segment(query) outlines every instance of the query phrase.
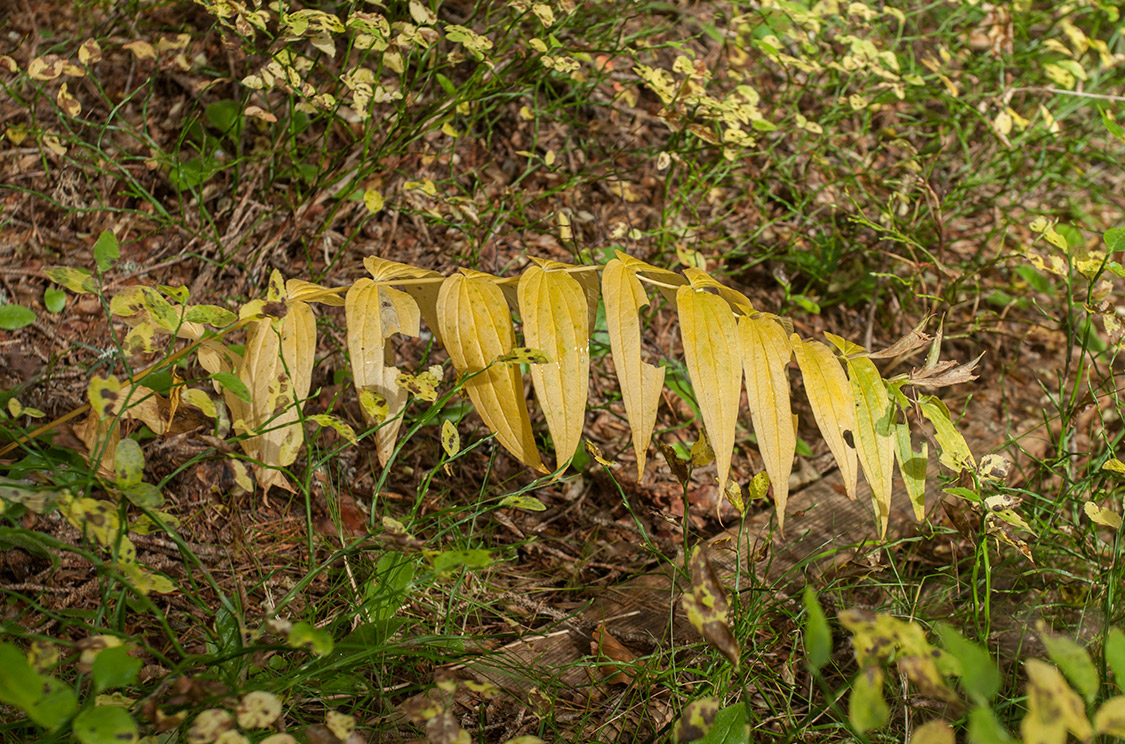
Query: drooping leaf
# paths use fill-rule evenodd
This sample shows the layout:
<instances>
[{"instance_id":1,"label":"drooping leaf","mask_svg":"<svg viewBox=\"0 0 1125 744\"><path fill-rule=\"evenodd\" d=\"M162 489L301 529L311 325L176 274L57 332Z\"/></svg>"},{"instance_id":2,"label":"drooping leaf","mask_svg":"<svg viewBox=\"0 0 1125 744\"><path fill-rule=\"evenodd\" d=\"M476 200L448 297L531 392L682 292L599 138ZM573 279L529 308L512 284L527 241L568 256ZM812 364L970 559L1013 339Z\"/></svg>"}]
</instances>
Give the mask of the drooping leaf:
<instances>
[{"instance_id":1,"label":"drooping leaf","mask_svg":"<svg viewBox=\"0 0 1125 744\"><path fill-rule=\"evenodd\" d=\"M530 347L544 351L550 359L549 363L532 365L530 371L537 399L546 420L556 451L556 469L564 466L578 449L585 418L589 378L589 361L588 311L586 297L579 282L566 271L567 265L551 261L542 261L526 270L521 277L518 287L519 306L526 342Z\"/></svg>"},{"instance_id":2,"label":"drooping leaf","mask_svg":"<svg viewBox=\"0 0 1125 744\"><path fill-rule=\"evenodd\" d=\"M1021 733L1024 741L1034 744L1054 742L1061 744L1066 741L1067 730L1081 741L1088 741L1093 732L1082 700L1067 684L1061 673L1053 666L1041 660L1032 658L1024 662L1029 681L1027 704L1028 712L1021 722Z\"/></svg>"},{"instance_id":3,"label":"drooping leaf","mask_svg":"<svg viewBox=\"0 0 1125 744\"><path fill-rule=\"evenodd\" d=\"M740 663L740 648L731 629L729 616L730 608L725 589L706 555L700 548L696 547L690 561L692 585L690 592L686 592L681 599L684 611L692 625L696 628L707 642L722 653L736 668Z\"/></svg>"},{"instance_id":4,"label":"drooping leaf","mask_svg":"<svg viewBox=\"0 0 1125 744\"><path fill-rule=\"evenodd\" d=\"M602 279L602 289L612 356L627 417L631 430L638 471L638 479L642 478L666 370L643 362L641 356L641 336L638 312L642 306L649 304L648 297L630 262L631 258L621 253L604 268Z\"/></svg>"},{"instance_id":5,"label":"drooping leaf","mask_svg":"<svg viewBox=\"0 0 1125 744\"><path fill-rule=\"evenodd\" d=\"M925 488L928 459L928 443L922 442L920 451L914 451L908 423L894 424L895 440L895 454L916 519L920 521L925 517Z\"/></svg>"},{"instance_id":6,"label":"drooping leaf","mask_svg":"<svg viewBox=\"0 0 1125 744\"><path fill-rule=\"evenodd\" d=\"M806 586L803 597L806 613L806 619L803 633L805 651L809 666L814 671L819 671L831 659L832 645L832 636L826 617L817 597L815 590L810 586Z\"/></svg>"},{"instance_id":7,"label":"drooping leaf","mask_svg":"<svg viewBox=\"0 0 1125 744\"><path fill-rule=\"evenodd\" d=\"M403 282L398 288L413 297L419 309L421 316L440 344L442 339L437 307L438 298L444 278L441 274L373 256L364 259L364 265L376 282L388 282L402 280Z\"/></svg>"},{"instance_id":8,"label":"drooping leaf","mask_svg":"<svg viewBox=\"0 0 1125 744\"><path fill-rule=\"evenodd\" d=\"M442 283L437 304L438 320L446 349L456 369L462 374L472 375L465 383L465 389L485 424L496 433L501 444L519 460L534 469L546 472L537 452L520 376L514 366L493 363L496 358L512 350L515 340L509 310L502 293L489 274L463 269L462 273L451 276Z\"/></svg>"},{"instance_id":9,"label":"drooping leaf","mask_svg":"<svg viewBox=\"0 0 1125 744\"><path fill-rule=\"evenodd\" d=\"M715 457L720 494L725 493L733 451L742 381L742 363L737 322L727 302L704 289L710 277L699 270L689 268L685 272L692 284L677 290L677 304L686 365Z\"/></svg>"},{"instance_id":10,"label":"drooping leaf","mask_svg":"<svg viewBox=\"0 0 1125 744\"><path fill-rule=\"evenodd\" d=\"M880 537L885 536L890 513L895 445L895 440L891 435L892 422L887 421L892 409L884 382L873 362L864 357L847 359L852 398L855 404L855 442L859 460L871 489L873 506L879 526Z\"/></svg>"},{"instance_id":11,"label":"drooping leaf","mask_svg":"<svg viewBox=\"0 0 1125 744\"><path fill-rule=\"evenodd\" d=\"M386 341L394 332L417 338L420 332L420 310L410 295L393 287L380 285L367 278L361 278L355 282L346 295L345 308L348 331L347 337L353 377L357 392L370 391L381 397L387 408L384 425L376 431L376 448L380 463L385 466L392 455L402 421L400 414L405 408L408 398L408 391L398 384L399 369L393 365L393 353ZM380 422L365 407L364 411L370 423Z\"/></svg>"},{"instance_id":12,"label":"drooping leaf","mask_svg":"<svg viewBox=\"0 0 1125 744\"><path fill-rule=\"evenodd\" d=\"M975 460L962 434L957 431L951 419L950 412L943 402L932 396L925 396L918 399L923 414L934 427L934 435L941 449L939 457L941 463L956 473L964 469L976 469Z\"/></svg>"},{"instance_id":13,"label":"drooping leaf","mask_svg":"<svg viewBox=\"0 0 1125 744\"><path fill-rule=\"evenodd\" d=\"M292 487L277 469L293 463L303 439L297 406L309 395L316 342L315 318L309 304L298 301L286 304L283 317L279 319L268 317L252 323L238 375L250 392L252 402L244 408L245 424L253 435L241 442L244 451L257 462L257 480L266 492L274 485L288 490Z\"/></svg>"},{"instance_id":14,"label":"drooping leaf","mask_svg":"<svg viewBox=\"0 0 1125 744\"><path fill-rule=\"evenodd\" d=\"M791 408L787 367L792 354L788 337L779 324L768 318L760 316L753 318L743 316L738 322L751 421L758 440L758 445L769 479L773 486L779 530L783 532L790 477L796 448L796 436Z\"/></svg>"},{"instance_id":15,"label":"drooping leaf","mask_svg":"<svg viewBox=\"0 0 1125 744\"><path fill-rule=\"evenodd\" d=\"M819 342L802 340L795 334L791 334L790 342L804 380L804 386L817 424L840 469L842 480L849 499L855 500L858 475L857 456L855 445L855 416L850 384L838 359L829 347Z\"/></svg>"}]
</instances>

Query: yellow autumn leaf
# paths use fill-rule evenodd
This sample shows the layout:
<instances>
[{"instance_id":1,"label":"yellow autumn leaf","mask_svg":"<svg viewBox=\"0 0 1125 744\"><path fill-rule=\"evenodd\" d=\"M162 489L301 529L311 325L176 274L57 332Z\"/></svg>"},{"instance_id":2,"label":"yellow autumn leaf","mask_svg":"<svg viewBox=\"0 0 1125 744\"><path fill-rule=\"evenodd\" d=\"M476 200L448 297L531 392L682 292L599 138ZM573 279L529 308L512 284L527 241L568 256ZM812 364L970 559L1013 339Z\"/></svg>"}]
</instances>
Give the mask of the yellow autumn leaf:
<instances>
[{"instance_id":1,"label":"yellow autumn leaf","mask_svg":"<svg viewBox=\"0 0 1125 744\"><path fill-rule=\"evenodd\" d=\"M879 525L880 537L885 536L889 520L895 452L895 440L891 435L894 421L887 420L890 409L890 403L885 384L873 362L864 357L847 360L852 399L855 405L855 441L859 460L872 492L872 503Z\"/></svg>"},{"instance_id":2,"label":"yellow autumn leaf","mask_svg":"<svg viewBox=\"0 0 1125 744\"><path fill-rule=\"evenodd\" d=\"M276 319L267 317L252 324L239 369L239 377L251 393L251 403L243 405L244 421L252 436L242 441L242 448L255 462L258 482L266 492L274 485L290 491L292 487L278 469L292 464L303 440L298 407L309 394L316 341L315 318L309 305L301 300L288 303L284 318Z\"/></svg>"},{"instance_id":3,"label":"yellow autumn leaf","mask_svg":"<svg viewBox=\"0 0 1125 744\"><path fill-rule=\"evenodd\" d=\"M773 486L779 529L783 532L790 477L796 446L796 436L793 424L787 367L792 354L788 337L779 324L770 318L760 316L753 318L743 316L738 322L751 421L769 479Z\"/></svg>"},{"instance_id":4,"label":"yellow autumn leaf","mask_svg":"<svg viewBox=\"0 0 1125 744\"><path fill-rule=\"evenodd\" d=\"M857 464L857 455L854 445L855 418L849 382L839 361L827 345L814 341L803 341L794 333L789 339L804 380L804 385L815 420L839 467L846 492L850 499L855 500L858 473Z\"/></svg>"},{"instance_id":5,"label":"yellow autumn leaf","mask_svg":"<svg viewBox=\"0 0 1125 744\"><path fill-rule=\"evenodd\" d=\"M1065 742L1067 730L1081 741L1088 741L1094 732L1081 699L1068 684L1057 668L1041 660L1032 658L1024 662L1028 678L1027 714L1021 722L1021 734L1025 742Z\"/></svg>"},{"instance_id":6,"label":"yellow autumn leaf","mask_svg":"<svg viewBox=\"0 0 1125 744\"><path fill-rule=\"evenodd\" d=\"M373 256L364 259L364 265L376 282L394 282L398 288L410 295L416 302L422 318L435 336L438 343L442 342L437 310L437 303L441 285L445 278L437 272L418 268L405 264Z\"/></svg>"},{"instance_id":7,"label":"yellow autumn leaf","mask_svg":"<svg viewBox=\"0 0 1125 744\"><path fill-rule=\"evenodd\" d=\"M620 254L608 263L602 274L602 292L612 356L632 437L637 463L638 479L642 478L666 370L643 362L641 355L641 331L638 313L641 307L649 304L649 299L627 256Z\"/></svg>"},{"instance_id":8,"label":"yellow autumn leaf","mask_svg":"<svg viewBox=\"0 0 1125 744\"><path fill-rule=\"evenodd\" d=\"M358 392L373 391L382 397L387 406L386 418L375 434L377 454L381 465L385 466L391 457L402 421L400 414L405 408L409 392L397 383L400 372L393 364L393 353L385 341L395 332L417 338L420 332L420 311L412 298L404 292L389 286L379 285L367 278L361 278L354 283L345 297L345 309L348 332L347 338L354 383ZM376 423L370 414L365 407L364 412L369 422Z\"/></svg>"},{"instance_id":9,"label":"yellow autumn leaf","mask_svg":"<svg viewBox=\"0 0 1125 744\"><path fill-rule=\"evenodd\" d=\"M501 444L519 460L534 469L546 472L536 449L518 368L513 365L492 364L496 358L511 351L516 344L509 309L502 293L491 275L467 269L460 269L462 273L451 276L442 283L437 302L438 321L447 352L459 373L472 375L465 383L465 390L487 426L496 433Z\"/></svg>"},{"instance_id":10,"label":"yellow autumn leaf","mask_svg":"<svg viewBox=\"0 0 1125 744\"><path fill-rule=\"evenodd\" d=\"M529 366L537 399L545 417L556 450L556 468L562 468L575 453L580 442L585 416L589 377L589 339L587 331L588 315L586 297L578 281L567 273L565 264L549 261L536 262L541 265L530 266L523 274L518 285L519 306L526 343L531 347L545 352L550 361Z\"/></svg>"},{"instance_id":11,"label":"yellow autumn leaf","mask_svg":"<svg viewBox=\"0 0 1125 744\"><path fill-rule=\"evenodd\" d=\"M705 427L715 455L720 494L725 493L733 452L742 380L742 361L739 354L739 337L736 319L728 303L715 294L706 291L710 277L698 269L686 269L685 274L692 283L677 290L677 304L686 365Z\"/></svg>"}]
</instances>

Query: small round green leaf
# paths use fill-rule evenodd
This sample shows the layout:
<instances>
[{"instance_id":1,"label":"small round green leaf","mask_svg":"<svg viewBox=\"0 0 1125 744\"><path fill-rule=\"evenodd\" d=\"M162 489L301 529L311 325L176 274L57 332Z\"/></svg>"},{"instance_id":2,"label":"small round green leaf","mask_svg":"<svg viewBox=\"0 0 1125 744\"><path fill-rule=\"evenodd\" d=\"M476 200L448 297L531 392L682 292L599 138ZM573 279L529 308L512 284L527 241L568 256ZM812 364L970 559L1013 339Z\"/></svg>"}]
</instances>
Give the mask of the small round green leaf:
<instances>
[{"instance_id":1,"label":"small round green leaf","mask_svg":"<svg viewBox=\"0 0 1125 744\"><path fill-rule=\"evenodd\" d=\"M44 292L44 304L47 310L52 313L60 313L65 309L66 301L66 292L54 287L48 287Z\"/></svg>"}]
</instances>

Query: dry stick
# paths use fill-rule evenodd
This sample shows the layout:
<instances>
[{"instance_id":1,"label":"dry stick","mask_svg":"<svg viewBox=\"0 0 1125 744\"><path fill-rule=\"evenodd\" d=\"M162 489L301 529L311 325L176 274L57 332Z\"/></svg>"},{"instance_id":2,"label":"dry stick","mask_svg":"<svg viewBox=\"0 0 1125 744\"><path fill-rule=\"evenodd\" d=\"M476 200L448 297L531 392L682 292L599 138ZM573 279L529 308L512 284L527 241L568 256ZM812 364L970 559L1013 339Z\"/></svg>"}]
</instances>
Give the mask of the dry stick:
<instances>
[{"instance_id":1,"label":"dry stick","mask_svg":"<svg viewBox=\"0 0 1125 744\"><path fill-rule=\"evenodd\" d=\"M206 342L219 339L257 319L256 317L249 317L240 320L226 329L222 329L213 336L208 336L197 339L183 349L165 358L154 363L140 372L130 377L127 382L135 383L153 372L170 363L174 363L197 349ZM39 427L10 443L0 449L0 458L20 445L37 438L50 431L82 415L91 409L91 404L87 403L54 420Z\"/></svg>"}]
</instances>

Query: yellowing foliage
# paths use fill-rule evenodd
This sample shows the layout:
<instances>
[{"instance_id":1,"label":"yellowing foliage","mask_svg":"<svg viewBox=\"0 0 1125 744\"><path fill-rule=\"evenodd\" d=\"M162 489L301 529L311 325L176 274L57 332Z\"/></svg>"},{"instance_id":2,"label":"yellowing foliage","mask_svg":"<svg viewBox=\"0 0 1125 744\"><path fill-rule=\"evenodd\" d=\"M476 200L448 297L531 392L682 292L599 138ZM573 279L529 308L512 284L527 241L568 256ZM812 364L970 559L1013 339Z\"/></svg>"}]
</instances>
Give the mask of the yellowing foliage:
<instances>
[{"instance_id":1,"label":"yellowing foliage","mask_svg":"<svg viewBox=\"0 0 1125 744\"><path fill-rule=\"evenodd\" d=\"M607 335L636 454L638 478L643 475L666 371L643 360L640 310L651 302L645 285L653 285L678 312L685 366L694 390L709 451L713 451L720 493L740 493L741 483L727 487L736 445L744 379L749 417L766 470L754 483L770 484L782 528L797 440L789 388L790 362L795 359L818 427L840 468L848 495L854 499L860 464L871 486L880 532L886 532L896 452L920 515L926 452L912 452L907 424L899 422L899 412L913 405L900 390L911 381L903 375L889 387L872 361L905 344L874 355L843 339L826 334L835 347L798 337L783 318L756 311L748 298L694 266L678 274L620 253L603 268L599 287L596 269L537 259L517 278L501 278L465 268L450 277L372 256L364 262L371 275L339 290L273 274L265 300L254 300L241 307L236 327L247 326L247 340L241 357L202 327L234 321L234 314L212 306L182 306L187 297L131 287L111 304L140 338L153 339L157 333L194 340L200 361L224 395L235 431L246 435L240 444L256 465L260 485L290 488L281 470L294 462L302 441L302 405L309 394L317 339L313 302L344 306L352 376L367 422L375 426L377 455L384 466L391 463L406 401L411 394L433 401L441 374L408 375L397 369L389 340L395 334L420 337L423 322L449 355L469 399L502 446L533 470L548 473L537 448L521 366L528 365L535 398L553 442L556 470L566 466L581 442L589 386L590 340L599 299L604 300ZM969 466L975 462L939 400L927 396L917 402L936 425L944 463ZM308 417L310 423L328 425L350 438L350 428L330 417ZM524 346L518 345L512 310L521 316ZM912 349L927 341L917 330L908 341ZM447 452L456 452L451 435L442 429Z\"/></svg>"}]
</instances>

